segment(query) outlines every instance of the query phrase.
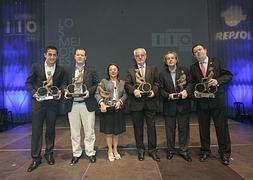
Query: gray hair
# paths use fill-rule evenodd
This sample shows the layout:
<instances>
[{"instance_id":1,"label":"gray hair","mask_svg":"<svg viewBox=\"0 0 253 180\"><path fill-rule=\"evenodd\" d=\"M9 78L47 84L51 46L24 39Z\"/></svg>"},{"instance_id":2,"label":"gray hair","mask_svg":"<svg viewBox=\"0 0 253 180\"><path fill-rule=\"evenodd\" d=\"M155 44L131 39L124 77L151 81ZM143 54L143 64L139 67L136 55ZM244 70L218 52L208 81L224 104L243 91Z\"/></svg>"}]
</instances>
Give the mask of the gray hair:
<instances>
[{"instance_id":1,"label":"gray hair","mask_svg":"<svg viewBox=\"0 0 253 180\"><path fill-rule=\"evenodd\" d=\"M143 48L136 48L135 50L134 48L133 54L136 55L136 51L138 50L142 50L145 54L147 54L145 49Z\"/></svg>"}]
</instances>

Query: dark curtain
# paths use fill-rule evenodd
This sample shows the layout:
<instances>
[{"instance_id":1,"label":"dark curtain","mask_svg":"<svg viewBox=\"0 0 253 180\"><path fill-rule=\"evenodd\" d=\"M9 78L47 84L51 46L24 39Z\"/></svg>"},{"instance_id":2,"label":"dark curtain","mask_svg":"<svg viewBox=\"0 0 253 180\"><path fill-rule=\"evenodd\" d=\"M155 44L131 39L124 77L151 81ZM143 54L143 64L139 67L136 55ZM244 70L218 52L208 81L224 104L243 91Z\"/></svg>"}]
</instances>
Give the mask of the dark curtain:
<instances>
[{"instance_id":1,"label":"dark curtain","mask_svg":"<svg viewBox=\"0 0 253 180\"><path fill-rule=\"evenodd\" d=\"M253 1L249 0L208 0L208 12L209 38L210 42L209 47L209 54L214 55L218 57L223 59L225 66L232 72L234 76L232 82L228 85L227 90L228 113L233 117L235 116L235 111L234 102L241 102L245 105L245 109L247 113L253 115L253 78L252 74L253 70L253 42L252 38L253 32L253 13L252 9L253 5Z\"/></svg>"},{"instance_id":2,"label":"dark curtain","mask_svg":"<svg viewBox=\"0 0 253 180\"><path fill-rule=\"evenodd\" d=\"M1 75L0 76L0 108L6 108L13 113L14 122L23 122L30 121L30 95L26 89L25 82L32 63L37 61L41 61L43 57L44 37L44 0L0 0L0 25L1 23L0 32L1 35L0 40L1 49L0 54L1 59L0 64Z\"/></svg>"}]
</instances>

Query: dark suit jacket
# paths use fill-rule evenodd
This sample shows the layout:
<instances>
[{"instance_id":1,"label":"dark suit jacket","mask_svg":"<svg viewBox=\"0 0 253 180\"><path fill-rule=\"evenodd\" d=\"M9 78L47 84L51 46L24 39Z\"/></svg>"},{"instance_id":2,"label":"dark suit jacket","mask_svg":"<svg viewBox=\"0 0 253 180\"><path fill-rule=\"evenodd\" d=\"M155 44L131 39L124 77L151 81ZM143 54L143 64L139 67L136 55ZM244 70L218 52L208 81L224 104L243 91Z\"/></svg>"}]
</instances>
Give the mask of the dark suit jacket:
<instances>
[{"instance_id":1,"label":"dark suit jacket","mask_svg":"<svg viewBox=\"0 0 253 180\"><path fill-rule=\"evenodd\" d=\"M87 108L88 111L98 111L98 108L97 103L94 97L95 92L99 81L97 72L92 68L86 65L85 64L84 69L83 83L86 85L89 92L89 98L86 98L85 101ZM68 72L67 81L67 85L72 83L72 80L75 75L75 66L73 67L66 72ZM70 112L72 108L73 100L73 98L66 100L66 108L67 112Z\"/></svg>"},{"instance_id":2,"label":"dark suit jacket","mask_svg":"<svg viewBox=\"0 0 253 180\"><path fill-rule=\"evenodd\" d=\"M31 70L27 78L26 82L26 86L32 95L34 95L38 88L43 86L43 81L44 81L48 80L46 78L44 62L42 63L34 63L31 68ZM56 64L55 73L54 71L53 80L53 86L55 86L62 90L63 90L64 86L65 76L66 75L64 69ZM49 100L41 102L37 102L33 97L32 101L33 105L33 109L40 108L41 105L45 103L49 104L49 102L52 106L53 107L58 108L58 106L56 106L58 102L59 101L53 100Z\"/></svg>"},{"instance_id":3,"label":"dark suit jacket","mask_svg":"<svg viewBox=\"0 0 253 180\"><path fill-rule=\"evenodd\" d=\"M177 93L176 89L174 86L172 78L169 69L166 67L161 71L159 75L160 93L163 98L163 114L166 115L171 116L175 116L177 112L182 114L185 113L189 113L190 111L190 98L192 91L192 87L190 83L190 77L189 70L184 67L180 67L178 66L176 70L176 80L180 78L181 74L185 74L186 76L186 84L184 87L188 94L188 96L186 99L172 100L168 100L168 98L169 94L173 93Z\"/></svg>"},{"instance_id":4,"label":"dark suit jacket","mask_svg":"<svg viewBox=\"0 0 253 180\"><path fill-rule=\"evenodd\" d=\"M196 98L197 106L198 109L218 108L225 108L225 92L224 85L228 83L232 78L233 76L231 72L226 69L224 67L222 62L216 58L209 58L208 62L207 71L207 76L210 72L210 67L212 67L214 74L213 79L215 79L218 81L219 87L218 85L218 90L215 94L215 98ZM201 83L202 81L203 76L200 69L198 61L191 66L190 71L192 79L192 84L194 88L197 83Z\"/></svg>"},{"instance_id":5,"label":"dark suit jacket","mask_svg":"<svg viewBox=\"0 0 253 180\"><path fill-rule=\"evenodd\" d=\"M133 93L135 89L136 81L135 73L135 69L138 69L138 67L136 66L128 70L125 82L125 87L128 97L129 103L129 107L125 107L128 108L129 108L130 111L139 111L143 110L144 106L146 105L149 110L157 110L157 104L158 84L159 86L158 81L159 81L158 77L158 73L157 68L153 65L147 65L146 63L145 80L146 82L150 83L155 94L156 95L152 98L146 97L148 96L143 96L140 98L136 98Z\"/></svg>"}]
</instances>

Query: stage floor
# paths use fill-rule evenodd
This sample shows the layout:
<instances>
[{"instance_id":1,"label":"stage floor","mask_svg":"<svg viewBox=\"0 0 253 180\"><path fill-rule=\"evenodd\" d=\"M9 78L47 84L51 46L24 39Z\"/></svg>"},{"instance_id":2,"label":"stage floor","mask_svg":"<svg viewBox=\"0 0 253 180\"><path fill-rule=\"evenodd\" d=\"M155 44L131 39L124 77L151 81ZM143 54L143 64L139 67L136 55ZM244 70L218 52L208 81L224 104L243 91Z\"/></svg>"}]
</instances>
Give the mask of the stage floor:
<instances>
[{"instance_id":1,"label":"stage floor","mask_svg":"<svg viewBox=\"0 0 253 180\"><path fill-rule=\"evenodd\" d=\"M138 161L134 140L133 128L131 120L127 118L127 127L126 132L121 135L119 141L119 149L122 159L111 162L107 159L107 149L104 134L99 132L99 119L96 120L96 138L97 162L93 164L89 163L88 159L84 156L75 166L70 166L70 162L72 155L69 125L67 117L59 117L57 121L55 148L54 154L56 162L54 166L49 166L44 159L39 167L31 173L25 172L31 161L30 153L31 131L31 124L26 124L4 132L0 132L0 171L1 175L0 179L7 180L35 180L50 180L54 179L65 180L69 180L92 179L96 180L100 179L107 180L150 179L154 180L161 179L203 179L207 180L216 179L214 180L223 179L235 180L242 179L253 179L253 127L249 125L233 121L229 121L230 132L232 145L232 151L230 165L226 166L222 165L218 160L217 143L213 124L211 127L211 137L213 158L205 162L199 162L198 158L199 150L199 140L198 125L195 116L192 115L190 126L190 151L193 161L189 162L184 161L181 157L177 155L171 160L166 160L166 142L164 126L164 121L162 117L158 115L156 119L157 138L159 154L161 158L161 162L155 162L146 154L144 161ZM145 134L145 142L147 142L146 133Z\"/></svg>"}]
</instances>

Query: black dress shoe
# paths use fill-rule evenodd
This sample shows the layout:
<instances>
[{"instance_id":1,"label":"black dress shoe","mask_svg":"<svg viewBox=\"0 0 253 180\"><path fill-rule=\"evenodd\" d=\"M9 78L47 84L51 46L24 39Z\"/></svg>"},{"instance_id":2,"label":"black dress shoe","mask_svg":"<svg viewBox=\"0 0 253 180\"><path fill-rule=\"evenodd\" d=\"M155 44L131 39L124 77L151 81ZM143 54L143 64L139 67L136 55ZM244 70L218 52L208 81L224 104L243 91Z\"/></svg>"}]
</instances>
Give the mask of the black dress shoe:
<instances>
[{"instance_id":1,"label":"black dress shoe","mask_svg":"<svg viewBox=\"0 0 253 180\"><path fill-rule=\"evenodd\" d=\"M181 158L182 156L184 160L190 162L192 161L192 159L188 153L186 154L180 154Z\"/></svg>"},{"instance_id":2,"label":"black dress shoe","mask_svg":"<svg viewBox=\"0 0 253 180\"><path fill-rule=\"evenodd\" d=\"M167 152L167 159L170 160L173 158L174 154L175 153Z\"/></svg>"},{"instance_id":3,"label":"black dress shoe","mask_svg":"<svg viewBox=\"0 0 253 180\"><path fill-rule=\"evenodd\" d=\"M70 163L72 165L77 163L81 157L81 156L79 157L75 157L73 156Z\"/></svg>"},{"instance_id":4,"label":"black dress shoe","mask_svg":"<svg viewBox=\"0 0 253 180\"><path fill-rule=\"evenodd\" d=\"M153 160L159 162L160 161L160 157L158 156L157 152L156 152L149 153L149 156L152 157Z\"/></svg>"},{"instance_id":5,"label":"black dress shoe","mask_svg":"<svg viewBox=\"0 0 253 180\"><path fill-rule=\"evenodd\" d=\"M198 159L202 162L203 162L209 159L209 154L201 154L200 158Z\"/></svg>"},{"instance_id":6,"label":"black dress shoe","mask_svg":"<svg viewBox=\"0 0 253 180\"><path fill-rule=\"evenodd\" d=\"M223 165L229 165L229 158L231 157L224 155L221 156L221 161Z\"/></svg>"},{"instance_id":7,"label":"black dress shoe","mask_svg":"<svg viewBox=\"0 0 253 180\"><path fill-rule=\"evenodd\" d=\"M55 160L52 154L48 155L46 155L44 156L46 160L49 165L54 165L55 164Z\"/></svg>"},{"instance_id":8,"label":"black dress shoe","mask_svg":"<svg viewBox=\"0 0 253 180\"><path fill-rule=\"evenodd\" d=\"M94 155L92 156L88 156L88 158L91 163L95 163L96 161L96 156Z\"/></svg>"},{"instance_id":9,"label":"black dress shoe","mask_svg":"<svg viewBox=\"0 0 253 180\"><path fill-rule=\"evenodd\" d=\"M143 161L144 159L145 152L143 151L142 153L142 151L138 153L138 159L139 161Z\"/></svg>"},{"instance_id":10,"label":"black dress shoe","mask_svg":"<svg viewBox=\"0 0 253 180\"><path fill-rule=\"evenodd\" d=\"M33 160L31 164L29 166L27 170L27 172L31 172L37 168L41 163L41 160L37 161Z\"/></svg>"}]
</instances>

